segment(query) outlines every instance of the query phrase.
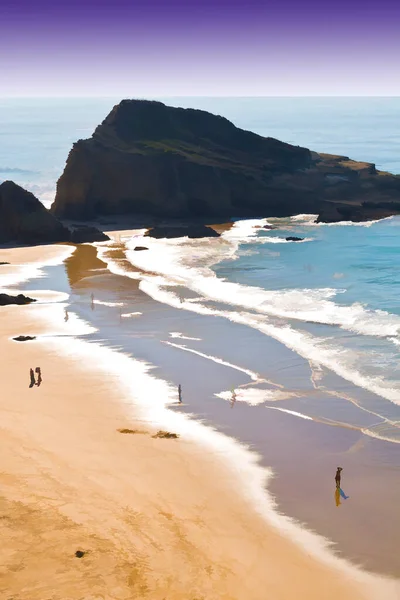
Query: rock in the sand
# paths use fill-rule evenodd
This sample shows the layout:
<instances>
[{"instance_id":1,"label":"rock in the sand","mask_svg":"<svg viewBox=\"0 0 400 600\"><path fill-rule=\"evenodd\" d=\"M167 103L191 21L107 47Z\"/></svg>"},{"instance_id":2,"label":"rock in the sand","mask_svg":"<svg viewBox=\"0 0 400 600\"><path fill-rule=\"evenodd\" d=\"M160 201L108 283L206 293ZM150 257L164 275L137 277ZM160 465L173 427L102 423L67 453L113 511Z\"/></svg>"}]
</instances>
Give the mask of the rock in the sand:
<instances>
[{"instance_id":1,"label":"rock in the sand","mask_svg":"<svg viewBox=\"0 0 400 600\"><path fill-rule=\"evenodd\" d=\"M179 435L175 433L173 433L166 431L161 430L151 437L156 438L175 439L176 439L180 436Z\"/></svg>"},{"instance_id":2,"label":"rock in the sand","mask_svg":"<svg viewBox=\"0 0 400 600\"><path fill-rule=\"evenodd\" d=\"M305 239L303 238L292 236L288 236L290 237L285 237L286 241L291 241L295 242L302 241Z\"/></svg>"},{"instance_id":3,"label":"rock in the sand","mask_svg":"<svg viewBox=\"0 0 400 600\"><path fill-rule=\"evenodd\" d=\"M0 306L13 305L24 305L29 304L33 302L36 302L36 299L33 299L29 297L27 297L22 294L20 294L16 296L9 295L4 293L0 293Z\"/></svg>"},{"instance_id":4,"label":"rock in the sand","mask_svg":"<svg viewBox=\"0 0 400 600\"><path fill-rule=\"evenodd\" d=\"M70 241L75 244L107 241L111 239L106 234L95 227L91 226L86 226L80 225L74 227L71 231L71 236Z\"/></svg>"},{"instance_id":5,"label":"rock in the sand","mask_svg":"<svg viewBox=\"0 0 400 600\"><path fill-rule=\"evenodd\" d=\"M187 226L158 226L151 229L145 233L145 236L153 237L158 239L163 238L179 238L184 237L195 238L216 237L220 237L220 234L210 227L203 225L191 225Z\"/></svg>"},{"instance_id":6,"label":"rock in the sand","mask_svg":"<svg viewBox=\"0 0 400 600\"><path fill-rule=\"evenodd\" d=\"M4 265L8 265L11 263L7 262L0 262L0 266Z\"/></svg>"},{"instance_id":7,"label":"rock in the sand","mask_svg":"<svg viewBox=\"0 0 400 600\"><path fill-rule=\"evenodd\" d=\"M148 250L148 248L143 246L136 246L134 249L134 251L141 251Z\"/></svg>"},{"instance_id":8,"label":"rock in the sand","mask_svg":"<svg viewBox=\"0 0 400 600\"><path fill-rule=\"evenodd\" d=\"M145 434L146 432L146 431L134 429L125 428L121 428L116 430L119 431L117 432L124 434Z\"/></svg>"},{"instance_id":9,"label":"rock in the sand","mask_svg":"<svg viewBox=\"0 0 400 600\"><path fill-rule=\"evenodd\" d=\"M75 552L75 556L79 558L82 558L85 554L85 552L80 550L78 550Z\"/></svg>"},{"instance_id":10,"label":"rock in the sand","mask_svg":"<svg viewBox=\"0 0 400 600\"><path fill-rule=\"evenodd\" d=\"M13 340L21 342L29 341L37 339L36 338L36 336L28 336L20 335L18 336L13 338Z\"/></svg>"}]
</instances>

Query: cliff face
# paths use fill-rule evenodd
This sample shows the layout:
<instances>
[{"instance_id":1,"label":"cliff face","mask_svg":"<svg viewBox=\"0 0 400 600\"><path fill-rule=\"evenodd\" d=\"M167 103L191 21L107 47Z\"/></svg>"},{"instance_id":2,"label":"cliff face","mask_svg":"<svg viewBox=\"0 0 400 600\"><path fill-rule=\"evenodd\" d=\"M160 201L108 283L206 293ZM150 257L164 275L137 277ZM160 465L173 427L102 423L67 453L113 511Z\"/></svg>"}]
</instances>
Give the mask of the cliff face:
<instances>
[{"instance_id":1,"label":"cliff face","mask_svg":"<svg viewBox=\"0 0 400 600\"><path fill-rule=\"evenodd\" d=\"M49 243L69 240L70 234L69 230L61 224L59 220L48 211L34 195L11 181L5 181L0 186L0 243L17 242L23 244L36 244Z\"/></svg>"},{"instance_id":2,"label":"cliff face","mask_svg":"<svg viewBox=\"0 0 400 600\"><path fill-rule=\"evenodd\" d=\"M51 209L52 213L61 218L88 220L100 215L132 213L168 217L282 216L301 213L318 213L321 220L365 219L400 212L400 177L378 173L372 164L354 162L347 158L320 154L237 128L227 120L203 111L168 107L159 102L124 100L112 110L90 139L77 141L70 152L64 172L58 181L56 197Z\"/></svg>"},{"instance_id":3,"label":"cliff face","mask_svg":"<svg viewBox=\"0 0 400 600\"><path fill-rule=\"evenodd\" d=\"M30 245L64 242L80 243L110 240L107 235L93 227L86 226L69 228L64 225L52 214L43 205L33 194L11 181L5 181L0 186L0 244L11 243Z\"/></svg>"}]
</instances>

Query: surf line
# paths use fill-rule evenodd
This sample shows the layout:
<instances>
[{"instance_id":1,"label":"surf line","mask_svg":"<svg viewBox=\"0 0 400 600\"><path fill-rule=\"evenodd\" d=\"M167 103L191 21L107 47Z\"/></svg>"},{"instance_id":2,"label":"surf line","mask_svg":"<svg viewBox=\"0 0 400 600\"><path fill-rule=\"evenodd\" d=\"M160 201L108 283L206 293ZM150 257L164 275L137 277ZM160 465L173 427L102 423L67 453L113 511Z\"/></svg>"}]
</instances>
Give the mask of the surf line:
<instances>
[{"instance_id":1,"label":"surf line","mask_svg":"<svg viewBox=\"0 0 400 600\"><path fill-rule=\"evenodd\" d=\"M267 383L272 385L276 387L284 387L279 384L274 383L262 378L260 375L248 369L235 365L220 358L210 355L205 354L197 350L192 349L182 345L176 344L172 342L166 341L161 342L168 345L185 351L190 352L199 356L206 359L242 372L249 376L253 382L262 383Z\"/></svg>"},{"instance_id":2,"label":"surf line","mask_svg":"<svg viewBox=\"0 0 400 600\"><path fill-rule=\"evenodd\" d=\"M277 410L281 412L282 412L308 420L314 420L313 418L307 415L294 411L287 409L280 408L278 407L267 406L265 407L273 410Z\"/></svg>"},{"instance_id":3,"label":"surf line","mask_svg":"<svg viewBox=\"0 0 400 600\"><path fill-rule=\"evenodd\" d=\"M400 428L400 424L399 421L395 421L385 417L380 414L361 405L357 400L353 398L348 394L329 389L325 386L323 384L319 384L317 378L320 377L320 374L315 375L315 371L317 368L313 361L308 360L312 373L310 378L312 382L313 386L316 391L322 391L334 397L345 400L349 402L355 406L361 411L365 412L371 415L375 416L381 420L373 425L383 424L387 424L392 426L396 428ZM321 374L323 375L322 369L320 369ZM363 429L356 427L361 431Z\"/></svg>"}]
</instances>

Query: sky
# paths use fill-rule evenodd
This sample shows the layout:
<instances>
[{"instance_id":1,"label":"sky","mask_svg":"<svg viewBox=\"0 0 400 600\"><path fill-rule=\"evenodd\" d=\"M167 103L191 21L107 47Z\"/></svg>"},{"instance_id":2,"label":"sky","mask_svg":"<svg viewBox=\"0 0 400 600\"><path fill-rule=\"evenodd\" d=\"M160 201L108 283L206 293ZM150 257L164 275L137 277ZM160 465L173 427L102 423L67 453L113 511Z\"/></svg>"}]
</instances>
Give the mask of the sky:
<instances>
[{"instance_id":1,"label":"sky","mask_svg":"<svg viewBox=\"0 0 400 600\"><path fill-rule=\"evenodd\" d=\"M0 97L56 96L61 97L99 96L128 97L206 96L400 96L400 1L390 0L302 0L110 0L0 0Z\"/></svg>"}]
</instances>

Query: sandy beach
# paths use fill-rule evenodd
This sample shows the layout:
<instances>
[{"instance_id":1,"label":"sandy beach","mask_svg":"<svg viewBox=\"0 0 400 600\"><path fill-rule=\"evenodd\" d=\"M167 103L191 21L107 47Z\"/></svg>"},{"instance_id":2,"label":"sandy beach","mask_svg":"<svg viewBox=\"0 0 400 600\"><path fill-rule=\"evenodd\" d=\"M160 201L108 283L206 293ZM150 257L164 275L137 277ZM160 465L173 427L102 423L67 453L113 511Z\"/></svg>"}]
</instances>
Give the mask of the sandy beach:
<instances>
[{"instance_id":1,"label":"sandy beach","mask_svg":"<svg viewBox=\"0 0 400 600\"><path fill-rule=\"evenodd\" d=\"M218 443L234 443L210 431L199 423L188 425L186 416L157 405L157 393L165 391L127 356L83 340L88 327L71 316L64 322L64 296L49 290L28 293L39 302L28 306L0 307L0 349L2 372L0 403L1 422L0 513L0 597L9 600L127 600L133 598L156 600L250 600L306 598L312 600L400 599L400 583L366 573L330 553L322 539L307 532L273 510L273 503L253 474L261 472L261 466L245 471L244 449L232 450L232 462L226 461L226 454L218 451ZM0 269L0 284L3 288L29 278L29 273L43 265L60 263L75 249L69 245L1 250L0 259L12 263ZM136 402L135 387L148 382L150 413ZM29 388L29 368L42 368L43 381L40 387ZM162 428L178 434L177 440L152 437ZM17 343L11 338L20 334L38 336L33 342Z\"/></svg>"}]
</instances>

